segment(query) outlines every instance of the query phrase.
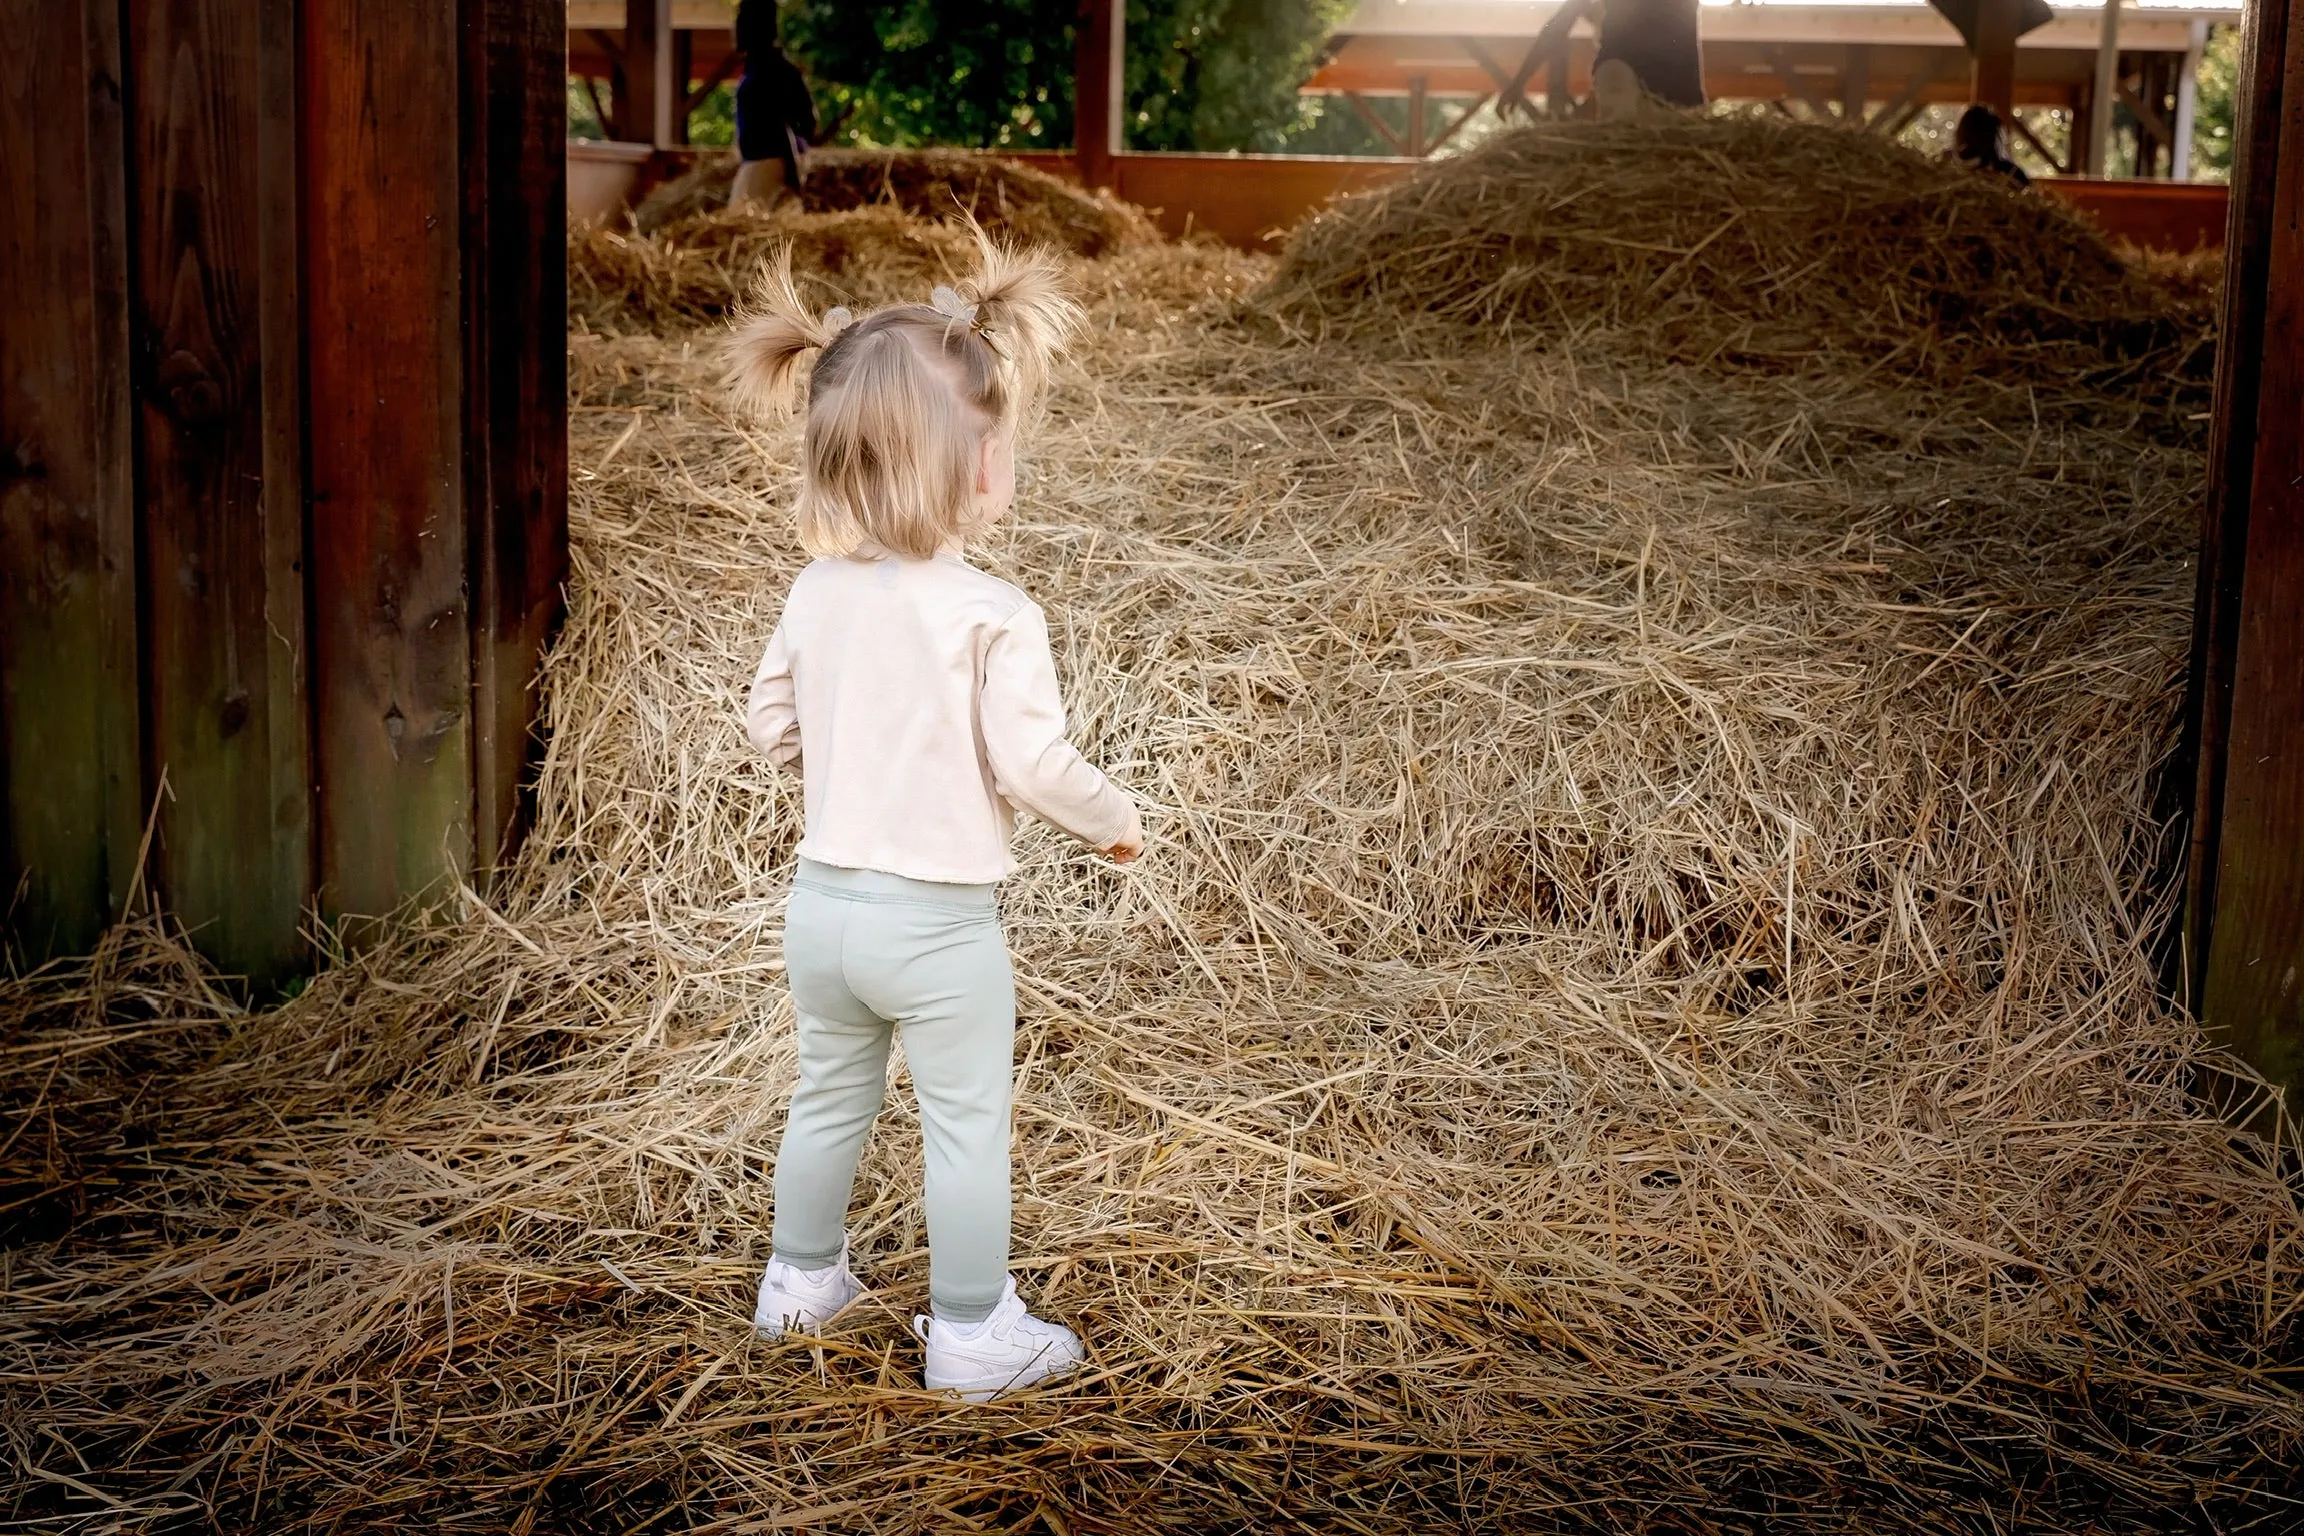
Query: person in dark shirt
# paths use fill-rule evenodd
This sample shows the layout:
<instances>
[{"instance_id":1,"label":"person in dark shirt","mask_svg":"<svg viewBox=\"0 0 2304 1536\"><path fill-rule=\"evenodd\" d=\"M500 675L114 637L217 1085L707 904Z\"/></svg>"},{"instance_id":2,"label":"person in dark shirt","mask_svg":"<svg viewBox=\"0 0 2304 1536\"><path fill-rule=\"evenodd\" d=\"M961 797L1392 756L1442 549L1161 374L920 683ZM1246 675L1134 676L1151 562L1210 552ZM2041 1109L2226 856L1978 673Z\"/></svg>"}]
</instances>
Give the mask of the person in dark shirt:
<instances>
[{"instance_id":1,"label":"person in dark shirt","mask_svg":"<svg viewBox=\"0 0 2304 1536\"><path fill-rule=\"evenodd\" d=\"M1984 104L1971 104L1956 123L1952 157L1969 168L2006 176L2019 188L2028 186L2029 176L2005 152L2004 124L1996 112Z\"/></svg>"},{"instance_id":2,"label":"person in dark shirt","mask_svg":"<svg viewBox=\"0 0 2304 1536\"><path fill-rule=\"evenodd\" d=\"M1610 0L1604 12L1594 66L1596 71L1616 61L1629 68L1640 93L1675 107L1702 107L1706 102L1700 41L1699 6L1695 0ZM1626 102L1637 105L1640 95L1624 95L1621 67L1610 71L1612 88L1606 104L1609 117L1633 115Z\"/></svg>"},{"instance_id":3,"label":"person in dark shirt","mask_svg":"<svg viewBox=\"0 0 2304 1536\"><path fill-rule=\"evenodd\" d=\"M745 73L734 94L737 145L741 161L731 193L730 203L773 202L788 189L796 192L802 182L805 154L819 130L813 100L801 71L783 51L777 34L777 10L774 0L741 0L735 19L736 43L745 58Z\"/></svg>"}]
</instances>

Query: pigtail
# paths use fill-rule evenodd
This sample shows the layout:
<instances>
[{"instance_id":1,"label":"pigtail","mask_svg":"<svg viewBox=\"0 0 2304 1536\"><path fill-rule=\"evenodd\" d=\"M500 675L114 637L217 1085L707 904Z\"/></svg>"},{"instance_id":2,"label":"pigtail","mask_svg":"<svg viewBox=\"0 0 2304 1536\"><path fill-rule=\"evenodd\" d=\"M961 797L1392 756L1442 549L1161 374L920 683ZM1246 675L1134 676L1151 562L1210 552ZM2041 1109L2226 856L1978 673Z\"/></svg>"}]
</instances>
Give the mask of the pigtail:
<instances>
[{"instance_id":1,"label":"pigtail","mask_svg":"<svg viewBox=\"0 0 2304 1536\"><path fill-rule=\"evenodd\" d=\"M974 305L973 324L1002 360L1008 373L1012 408L1017 415L1027 415L1043 388L1051 363L1064 352L1086 319L1059 264L1044 247L1016 250L997 245L971 217L969 224L978 245L979 271L973 279L961 285L960 295Z\"/></svg>"},{"instance_id":2,"label":"pigtail","mask_svg":"<svg viewBox=\"0 0 2304 1536\"><path fill-rule=\"evenodd\" d=\"M749 416L786 410L805 354L826 347L851 320L848 309L835 307L819 319L799 296L791 270L791 247L780 247L759 282L749 303L740 311L725 350L724 386L734 406Z\"/></svg>"}]
</instances>

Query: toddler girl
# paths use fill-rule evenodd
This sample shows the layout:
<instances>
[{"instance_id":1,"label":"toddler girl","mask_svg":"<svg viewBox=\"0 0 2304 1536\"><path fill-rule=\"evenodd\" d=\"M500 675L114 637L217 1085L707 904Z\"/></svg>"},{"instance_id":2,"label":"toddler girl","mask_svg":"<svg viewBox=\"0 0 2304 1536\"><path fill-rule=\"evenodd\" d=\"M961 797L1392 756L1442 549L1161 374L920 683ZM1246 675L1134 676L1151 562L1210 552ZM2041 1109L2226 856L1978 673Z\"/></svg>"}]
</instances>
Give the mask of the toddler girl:
<instances>
[{"instance_id":1,"label":"toddler girl","mask_svg":"<svg viewBox=\"0 0 2304 1536\"><path fill-rule=\"evenodd\" d=\"M755 1326L766 1335L818 1330L855 1297L843 1226L858 1156L883 1100L891 1030L902 1029L924 1133L932 1316L916 1318L928 1387L980 1400L1072 1369L1082 1358L1076 1335L1028 1313L1007 1273L1014 990L994 888L1014 867L1007 845L1021 807L1124 863L1139 854L1143 834L1133 803L1069 744L1043 613L1022 591L967 564L962 542L1004 514L1014 496L1014 433L1080 315L1049 260L1004 252L981 240L982 269L966 294L938 287L931 305L894 305L858 319L836 308L818 320L799 300L783 263L735 338L730 382L743 406L781 402L805 354L818 353L809 382L797 532L815 560L796 578L749 693L749 735L762 752L803 780L805 822L784 937L787 978L797 1017L800 1073L776 1167L772 1257L760 1287Z\"/></svg>"}]
</instances>

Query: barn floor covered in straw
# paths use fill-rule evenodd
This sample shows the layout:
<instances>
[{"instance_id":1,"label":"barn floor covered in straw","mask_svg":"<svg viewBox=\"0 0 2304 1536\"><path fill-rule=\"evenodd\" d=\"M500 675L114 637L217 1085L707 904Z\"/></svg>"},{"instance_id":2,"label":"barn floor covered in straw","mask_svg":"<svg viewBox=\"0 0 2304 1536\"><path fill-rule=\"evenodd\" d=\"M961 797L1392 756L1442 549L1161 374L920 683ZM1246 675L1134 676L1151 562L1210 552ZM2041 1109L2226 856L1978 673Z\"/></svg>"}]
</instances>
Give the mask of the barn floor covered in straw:
<instances>
[{"instance_id":1,"label":"barn floor covered in straw","mask_svg":"<svg viewBox=\"0 0 2304 1536\"><path fill-rule=\"evenodd\" d=\"M870 1297L816 1342L759 1343L747 1327L793 1050L777 941L800 800L745 744L739 701L798 557L786 529L796 431L730 419L714 393L709 293L648 291L842 210L575 237L572 611L545 678L551 727L535 832L510 881L385 950L339 959L287 1005L245 1013L158 917L124 926L99 958L0 991L10 1243L0 1264L11 1514L91 1531L204 1525L434 1531L2275 1531L2297 1521L2304 1218L2280 1148L2206 1114L2195 1082L2235 1072L2155 990L2168 850L2155 804L2187 648L2205 332L2197 299L2114 260L2081 225L1825 130L1689 126L1510 139L1308 228L1282 263L1140 239L1079 265L1096 325L1028 448L1017 510L980 556L1048 607L1078 740L1143 799L1153 846L1120 871L1031 828L1004 902L1020 983L1016 1271L1037 1307L1082 1329L1092 1364L1067 1385L986 1408L925 1396L905 1320L926 1301L916 1119L900 1085L860 1177L852 1234ZM1672 133L1751 171L1741 192L1701 158L1657 170ZM2031 318L1962 298L1998 273L2030 292ZM1570 183L1615 155L1607 209ZM1753 206L1722 231L1707 198Z\"/></svg>"}]
</instances>

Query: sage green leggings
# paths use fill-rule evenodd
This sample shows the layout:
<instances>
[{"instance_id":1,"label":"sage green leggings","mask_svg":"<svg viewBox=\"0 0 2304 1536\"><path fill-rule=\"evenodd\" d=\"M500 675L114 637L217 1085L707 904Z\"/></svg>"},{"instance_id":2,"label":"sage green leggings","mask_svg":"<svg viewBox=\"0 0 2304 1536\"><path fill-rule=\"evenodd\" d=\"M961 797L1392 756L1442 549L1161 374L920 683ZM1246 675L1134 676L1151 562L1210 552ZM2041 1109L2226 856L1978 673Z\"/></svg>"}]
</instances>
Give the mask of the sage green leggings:
<instances>
[{"instance_id":1,"label":"sage green leggings","mask_svg":"<svg viewBox=\"0 0 2304 1536\"><path fill-rule=\"evenodd\" d=\"M784 945L788 984L798 1018L799 1076L774 1174L774 1257L809 1270L838 1261L858 1158L884 1100L892 1029L901 1028L923 1127L931 1305L937 1317L967 1325L990 1315L1005 1291L1010 1233L1010 1137L1015 1009L1012 971L991 885L940 884L801 861L788 906Z\"/></svg>"}]
</instances>

